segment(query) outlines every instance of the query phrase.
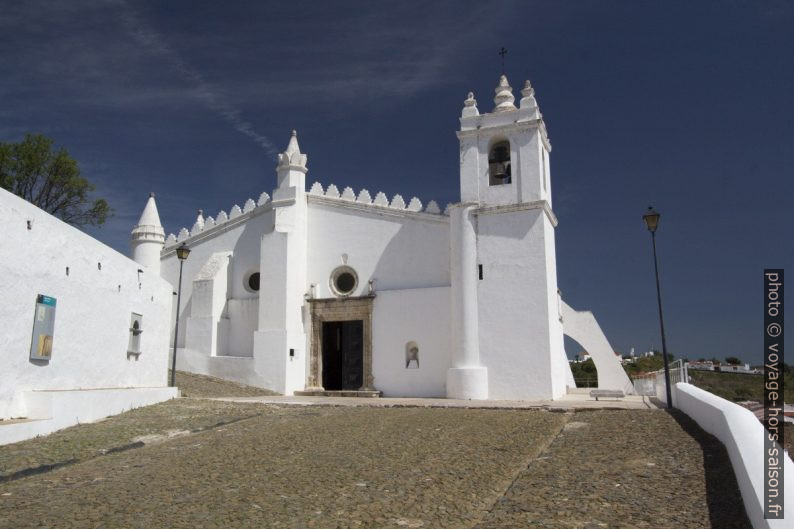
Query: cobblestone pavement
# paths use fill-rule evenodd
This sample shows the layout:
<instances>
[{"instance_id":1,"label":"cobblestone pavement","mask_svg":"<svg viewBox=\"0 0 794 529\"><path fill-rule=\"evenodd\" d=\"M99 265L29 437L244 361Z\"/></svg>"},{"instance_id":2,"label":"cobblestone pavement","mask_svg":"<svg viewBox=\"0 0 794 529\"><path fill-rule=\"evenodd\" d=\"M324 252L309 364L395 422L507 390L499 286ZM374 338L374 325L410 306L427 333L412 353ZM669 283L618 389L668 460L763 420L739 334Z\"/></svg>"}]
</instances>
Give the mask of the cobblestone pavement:
<instances>
[{"instance_id":1,"label":"cobblestone pavement","mask_svg":"<svg viewBox=\"0 0 794 529\"><path fill-rule=\"evenodd\" d=\"M150 431L163 432L171 409L175 417L189 409L201 420L183 422L181 427L195 432L160 438L144 447L90 457L56 470L0 483L0 527L147 527L397 528L596 527L745 527L718 523L712 510L740 503L724 450L687 424L686 429L665 411L607 411L560 413L538 410L512 410L340 407L284 407L202 400L182 399L129 413L101 423L73 428L55 436L81 430L70 442L76 446L98 446L97 438L109 422L157 410ZM16 469L18 455L26 452L32 465L50 437L9 446L18 452L0 452ZM221 416L243 419L213 427L212 419ZM141 417L138 425L119 437L139 436ZM713 502L715 482L725 503Z\"/></svg>"},{"instance_id":2,"label":"cobblestone pavement","mask_svg":"<svg viewBox=\"0 0 794 529\"><path fill-rule=\"evenodd\" d=\"M217 426L268 412L272 413L275 408L252 404L236 404L223 402L182 399L177 399L167 402L133 410L95 423L76 426L59 431L49 435L22 442L0 446L0 484L21 475L38 472L52 466L62 466L116 452L139 447L144 444Z\"/></svg>"},{"instance_id":3,"label":"cobblestone pavement","mask_svg":"<svg viewBox=\"0 0 794 529\"><path fill-rule=\"evenodd\" d=\"M187 397L215 398L218 397L242 397L273 396L279 394L269 390L237 383L213 377L180 371L176 372L175 382L182 396Z\"/></svg>"},{"instance_id":4,"label":"cobblestone pavement","mask_svg":"<svg viewBox=\"0 0 794 529\"><path fill-rule=\"evenodd\" d=\"M663 411L640 413L629 411L595 411L577 413L545 452L527 467L476 529L502 529L522 527L577 528L689 528L750 529L727 452L718 440L704 432L686 416L676 411L673 416Z\"/></svg>"}]
</instances>

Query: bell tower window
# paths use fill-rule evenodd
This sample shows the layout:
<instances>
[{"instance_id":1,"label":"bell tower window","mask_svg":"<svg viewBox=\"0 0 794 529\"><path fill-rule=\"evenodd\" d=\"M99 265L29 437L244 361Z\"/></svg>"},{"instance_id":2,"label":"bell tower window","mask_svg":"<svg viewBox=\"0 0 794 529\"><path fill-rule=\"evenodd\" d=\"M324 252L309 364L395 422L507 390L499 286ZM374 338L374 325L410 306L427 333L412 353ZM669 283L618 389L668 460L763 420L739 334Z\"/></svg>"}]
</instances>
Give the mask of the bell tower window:
<instances>
[{"instance_id":1,"label":"bell tower window","mask_svg":"<svg viewBox=\"0 0 794 529\"><path fill-rule=\"evenodd\" d=\"M510 153L510 145L508 141L498 141L491 147L488 158L489 168L489 186L499 185L510 184L512 180Z\"/></svg>"}]
</instances>

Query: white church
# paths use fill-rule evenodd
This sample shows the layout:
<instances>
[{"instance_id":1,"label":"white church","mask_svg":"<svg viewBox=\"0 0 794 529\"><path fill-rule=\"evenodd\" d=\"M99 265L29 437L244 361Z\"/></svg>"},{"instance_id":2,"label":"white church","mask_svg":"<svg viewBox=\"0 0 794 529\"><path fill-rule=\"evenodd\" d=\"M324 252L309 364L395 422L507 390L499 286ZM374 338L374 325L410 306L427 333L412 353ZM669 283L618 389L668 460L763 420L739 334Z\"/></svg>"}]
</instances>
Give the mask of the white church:
<instances>
[{"instance_id":1,"label":"white church","mask_svg":"<svg viewBox=\"0 0 794 529\"><path fill-rule=\"evenodd\" d=\"M152 194L132 235L132 259L177 287L180 271L176 248L184 244L192 251L183 266L176 368L267 388L286 395L389 396L527 400L558 399L575 386L564 350L564 333L579 341L597 361L600 387L630 391L631 385L591 313L574 311L563 302L558 291L555 252L555 228L558 222L552 208L549 137L530 82L526 81L518 107L506 77L500 77L491 113L480 113L472 93L465 100L460 119L460 202L442 209L434 203L371 192L315 183L307 190L307 155L301 152L295 131L278 160L275 189L213 218L199 214L192 228L166 238Z\"/></svg>"}]
</instances>

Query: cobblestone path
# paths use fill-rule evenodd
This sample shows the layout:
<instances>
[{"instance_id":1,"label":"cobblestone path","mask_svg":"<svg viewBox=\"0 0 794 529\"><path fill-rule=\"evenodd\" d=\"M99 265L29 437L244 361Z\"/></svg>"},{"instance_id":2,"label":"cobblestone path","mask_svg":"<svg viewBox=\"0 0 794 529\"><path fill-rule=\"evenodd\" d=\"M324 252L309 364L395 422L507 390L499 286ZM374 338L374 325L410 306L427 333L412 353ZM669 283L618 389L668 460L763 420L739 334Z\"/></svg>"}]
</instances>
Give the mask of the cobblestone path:
<instances>
[{"instance_id":1,"label":"cobblestone path","mask_svg":"<svg viewBox=\"0 0 794 529\"><path fill-rule=\"evenodd\" d=\"M686 416L677 412L673 415L663 412L610 411L578 412L547 450L525 469L476 529L541 528L658 528L683 529L706 528L725 529L752 528L744 512L740 494L727 453L720 441L704 432Z\"/></svg>"},{"instance_id":2,"label":"cobblestone path","mask_svg":"<svg viewBox=\"0 0 794 529\"><path fill-rule=\"evenodd\" d=\"M279 394L269 390L241 384L217 378L177 370L175 380L176 385L179 389L182 397L202 397L206 398L225 397L240 397L271 396ZM169 378L171 372L169 369Z\"/></svg>"},{"instance_id":3,"label":"cobblestone path","mask_svg":"<svg viewBox=\"0 0 794 529\"><path fill-rule=\"evenodd\" d=\"M567 413L527 410L395 408L283 407L182 399L125 414L97 424L76 427L42 439L0 447L0 475L8 476L32 465L74 460L61 468L0 483L0 527L158 528L163 527L364 528L621 527L733 527L710 522L713 508L731 506L712 502L714 475L719 477L725 499L736 502L736 486L720 445L692 437L673 417L662 411L615 411ZM105 445L127 445L131 439L143 439L144 446L101 455Z\"/></svg>"}]
</instances>

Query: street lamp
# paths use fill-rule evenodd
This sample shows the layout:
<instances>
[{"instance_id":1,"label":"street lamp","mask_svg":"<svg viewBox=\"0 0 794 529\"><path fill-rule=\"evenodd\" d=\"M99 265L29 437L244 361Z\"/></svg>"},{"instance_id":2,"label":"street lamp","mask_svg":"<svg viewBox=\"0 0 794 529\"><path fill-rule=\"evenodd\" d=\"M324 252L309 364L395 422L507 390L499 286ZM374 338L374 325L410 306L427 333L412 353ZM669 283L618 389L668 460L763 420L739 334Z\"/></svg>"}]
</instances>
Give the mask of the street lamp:
<instances>
[{"instance_id":1,"label":"street lamp","mask_svg":"<svg viewBox=\"0 0 794 529\"><path fill-rule=\"evenodd\" d=\"M659 225L660 214L653 209L653 207L649 207L647 212L643 215L643 219L647 227L651 234L653 250L658 306L661 332L662 348L664 367L667 404L668 409L672 409L672 401L670 379L668 360L664 327L660 288L655 237L655 233Z\"/></svg>"},{"instance_id":2,"label":"street lamp","mask_svg":"<svg viewBox=\"0 0 794 529\"><path fill-rule=\"evenodd\" d=\"M175 325L174 340L170 386L175 388L176 357L177 353L177 345L181 294L182 272L184 262L188 257L190 253L190 250L184 241L175 251L180 263L178 287Z\"/></svg>"}]
</instances>

